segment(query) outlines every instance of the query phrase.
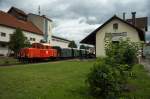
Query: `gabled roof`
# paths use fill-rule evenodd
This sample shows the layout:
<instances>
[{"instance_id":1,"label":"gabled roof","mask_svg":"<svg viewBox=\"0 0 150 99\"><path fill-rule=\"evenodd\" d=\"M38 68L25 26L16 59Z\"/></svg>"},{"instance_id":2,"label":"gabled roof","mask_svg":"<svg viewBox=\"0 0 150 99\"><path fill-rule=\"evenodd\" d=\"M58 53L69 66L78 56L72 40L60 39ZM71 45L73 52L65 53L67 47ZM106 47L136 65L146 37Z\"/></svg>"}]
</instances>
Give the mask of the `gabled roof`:
<instances>
[{"instance_id":1,"label":"gabled roof","mask_svg":"<svg viewBox=\"0 0 150 99\"><path fill-rule=\"evenodd\" d=\"M144 41L145 41L145 35L144 31L143 31L135 26L127 22L120 18L115 15L107 21L102 25L95 30L80 42L81 43L89 44L94 45L95 45L96 41L96 33L100 30L106 25L114 19L117 19L128 25L137 30L138 33L141 40Z\"/></svg>"},{"instance_id":2,"label":"gabled roof","mask_svg":"<svg viewBox=\"0 0 150 99\"><path fill-rule=\"evenodd\" d=\"M9 27L14 28L19 28L25 31L37 34L42 35L43 35L42 31L39 30L33 23L29 21L25 21L19 20L13 16L9 14L2 11L0 11L0 25Z\"/></svg>"},{"instance_id":3,"label":"gabled roof","mask_svg":"<svg viewBox=\"0 0 150 99\"><path fill-rule=\"evenodd\" d=\"M8 11L7 13L11 12L13 10L17 11L16 12L25 16L27 16L27 14L23 11L17 8L12 6Z\"/></svg>"}]
</instances>

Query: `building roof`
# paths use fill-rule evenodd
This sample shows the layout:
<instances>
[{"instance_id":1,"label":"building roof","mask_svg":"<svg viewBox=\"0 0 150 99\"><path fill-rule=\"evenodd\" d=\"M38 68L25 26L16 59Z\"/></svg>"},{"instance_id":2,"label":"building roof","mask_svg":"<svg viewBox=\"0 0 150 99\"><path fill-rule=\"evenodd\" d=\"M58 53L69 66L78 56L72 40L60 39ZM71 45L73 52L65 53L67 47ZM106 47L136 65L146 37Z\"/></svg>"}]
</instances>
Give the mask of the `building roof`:
<instances>
[{"instance_id":1,"label":"building roof","mask_svg":"<svg viewBox=\"0 0 150 99\"><path fill-rule=\"evenodd\" d=\"M45 16L47 15L39 15L31 13L27 14L29 15L33 15L41 17L46 19L52 22L53 21L49 18Z\"/></svg>"},{"instance_id":2,"label":"building roof","mask_svg":"<svg viewBox=\"0 0 150 99\"><path fill-rule=\"evenodd\" d=\"M145 35L144 31L129 23L120 18L115 15L107 21L102 25L95 30L80 42L81 43L89 44L94 45L96 44L96 33L100 30L106 25L114 19L117 19L128 25L137 30L138 33L141 40L144 41L145 41Z\"/></svg>"},{"instance_id":3,"label":"building roof","mask_svg":"<svg viewBox=\"0 0 150 99\"><path fill-rule=\"evenodd\" d=\"M19 20L13 16L9 14L2 11L0 11L0 25L9 27L14 28L19 28L25 31L26 31L37 34L42 35L43 35L42 31L39 30L33 23L29 21L25 21Z\"/></svg>"},{"instance_id":4,"label":"building roof","mask_svg":"<svg viewBox=\"0 0 150 99\"><path fill-rule=\"evenodd\" d=\"M7 13L11 12L13 10L20 14L25 15L23 16L27 16L27 14L23 11L17 8L12 6L8 11Z\"/></svg>"},{"instance_id":5,"label":"building roof","mask_svg":"<svg viewBox=\"0 0 150 99\"><path fill-rule=\"evenodd\" d=\"M136 21L135 26L141 29L145 28L146 27L147 29L148 23L148 17L139 17L141 18L136 18L135 21ZM127 19L126 21L130 23L131 25L132 23L132 19Z\"/></svg>"},{"instance_id":6,"label":"building roof","mask_svg":"<svg viewBox=\"0 0 150 99\"><path fill-rule=\"evenodd\" d=\"M52 35L52 38L54 38L66 41L71 42L70 40L63 38Z\"/></svg>"}]
</instances>

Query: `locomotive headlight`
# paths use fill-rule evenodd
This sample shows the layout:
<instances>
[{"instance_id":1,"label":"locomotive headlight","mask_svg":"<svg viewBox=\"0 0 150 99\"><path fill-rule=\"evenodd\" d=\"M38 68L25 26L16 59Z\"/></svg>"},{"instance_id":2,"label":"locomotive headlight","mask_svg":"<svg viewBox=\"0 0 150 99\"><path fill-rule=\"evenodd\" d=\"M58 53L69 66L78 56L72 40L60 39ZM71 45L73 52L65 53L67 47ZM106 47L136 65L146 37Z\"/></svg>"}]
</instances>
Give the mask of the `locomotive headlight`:
<instances>
[{"instance_id":1,"label":"locomotive headlight","mask_svg":"<svg viewBox=\"0 0 150 99\"><path fill-rule=\"evenodd\" d=\"M46 54L48 54L48 51L46 51Z\"/></svg>"}]
</instances>

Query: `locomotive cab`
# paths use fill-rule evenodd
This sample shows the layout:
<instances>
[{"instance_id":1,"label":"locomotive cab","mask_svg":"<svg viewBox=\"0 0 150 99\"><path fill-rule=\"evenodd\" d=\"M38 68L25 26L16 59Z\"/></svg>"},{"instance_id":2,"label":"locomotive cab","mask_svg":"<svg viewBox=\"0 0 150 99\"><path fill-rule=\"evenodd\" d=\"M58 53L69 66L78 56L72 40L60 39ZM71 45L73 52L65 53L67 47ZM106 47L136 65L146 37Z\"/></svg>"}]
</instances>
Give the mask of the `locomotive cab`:
<instances>
[{"instance_id":1,"label":"locomotive cab","mask_svg":"<svg viewBox=\"0 0 150 99\"><path fill-rule=\"evenodd\" d=\"M39 43L34 43L33 42L32 47L28 48L23 48L19 51L18 56L18 58L22 60L22 61L26 60L30 61L35 60L39 60L37 61L42 60L46 60L54 58L58 57L57 56L57 50L53 49L50 45L51 44Z\"/></svg>"}]
</instances>

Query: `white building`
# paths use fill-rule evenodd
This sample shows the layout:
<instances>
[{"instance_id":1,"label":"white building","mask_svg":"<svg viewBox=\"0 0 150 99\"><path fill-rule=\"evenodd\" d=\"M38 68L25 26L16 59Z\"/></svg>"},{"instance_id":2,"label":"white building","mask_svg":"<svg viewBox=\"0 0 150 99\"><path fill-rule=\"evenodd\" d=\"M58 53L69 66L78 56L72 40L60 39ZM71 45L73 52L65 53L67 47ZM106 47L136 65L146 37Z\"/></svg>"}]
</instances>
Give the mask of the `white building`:
<instances>
[{"instance_id":1,"label":"white building","mask_svg":"<svg viewBox=\"0 0 150 99\"><path fill-rule=\"evenodd\" d=\"M68 48L68 46L71 41L66 39L55 36L52 36L52 40L51 45L54 46L58 46L62 48Z\"/></svg>"},{"instance_id":2,"label":"white building","mask_svg":"<svg viewBox=\"0 0 150 99\"><path fill-rule=\"evenodd\" d=\"M21 10L14 7L12 7L7 13L2 11L0 11L0 56L5 55L5 56L9 54L8 43L10 39L11 34L19 27L23 32L25 36L30 42L31 43L39 42L44 41L51 44L53 46L59 46L65 48L67 48L70 41L59 37L53 36L52 35L52 20L48 18L47 17L42 15L43 16L32 14L27 14Z\"/></svg>"},{"instance_id":3,"label":"white building","mask_svg":"<svg viewBox=\"0 0 150 99\"><path fill-rule=\"evenodd\" d=\"M89 35L84 39L80 42L82 43L94 45L96 48L96 57L101 57L105 56L105 41L109 36L110 34L112 37L112 42L118 42L120 38L130 38L130 40L134 42L145 41L145 32L141 29L137 27L136 26L134 21L133 24L131 24L124 20L120 18L115 15L98 28L95 30ZM135 16L134 14L133 17L133 21L135 17Z\"/></svg>"},{"instance_id":4,"label":"white building","mask_svg":"<svg viewBox=\"0 0 150 99\"><path fill-rule=\"evenodd\" d=\"M3 55L7 55L8 53L8 43L10 39L11 34L13 34L13 32L14 32L17 27L18 29L18 27L22 29L24 34L28 40L30 40L31 43L36 42L40 42L41 39L43 39L43 33L34 25L30 22L28 21L24 21L16 19L15 17L7 13L0 11L0 43L1 41L0 46L0 54Z\"/></svg>"}]
</instances>

